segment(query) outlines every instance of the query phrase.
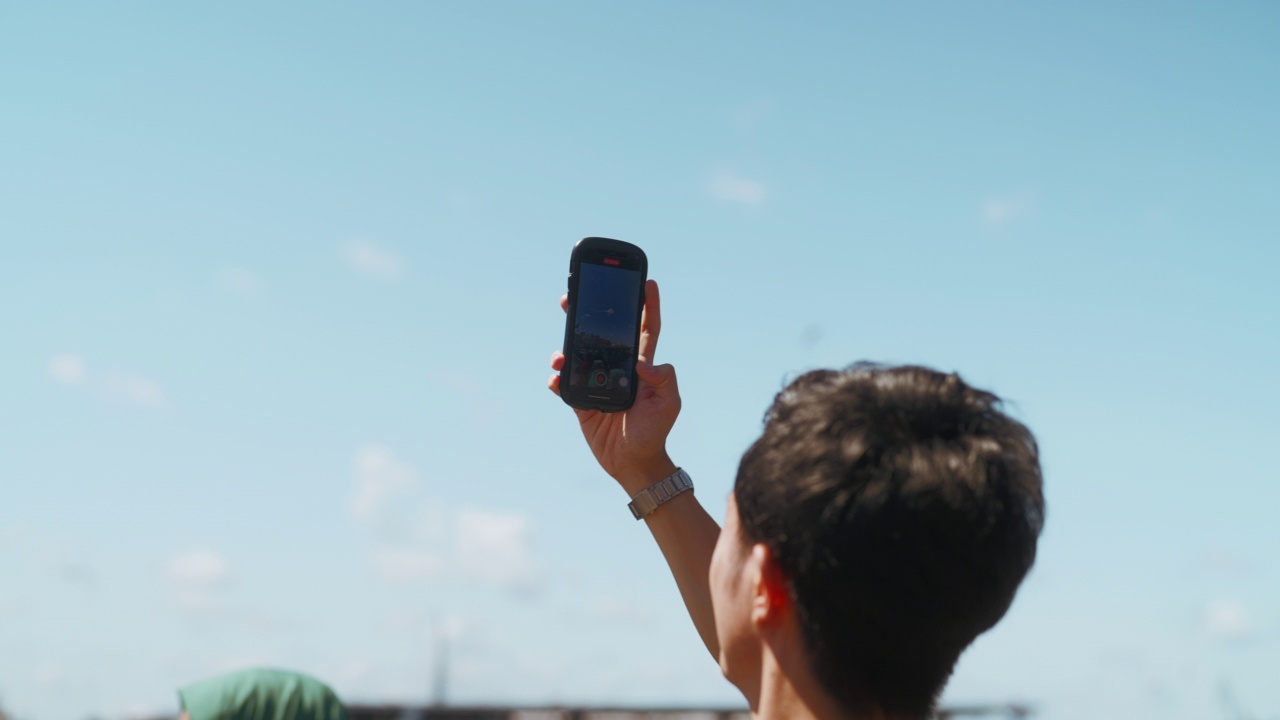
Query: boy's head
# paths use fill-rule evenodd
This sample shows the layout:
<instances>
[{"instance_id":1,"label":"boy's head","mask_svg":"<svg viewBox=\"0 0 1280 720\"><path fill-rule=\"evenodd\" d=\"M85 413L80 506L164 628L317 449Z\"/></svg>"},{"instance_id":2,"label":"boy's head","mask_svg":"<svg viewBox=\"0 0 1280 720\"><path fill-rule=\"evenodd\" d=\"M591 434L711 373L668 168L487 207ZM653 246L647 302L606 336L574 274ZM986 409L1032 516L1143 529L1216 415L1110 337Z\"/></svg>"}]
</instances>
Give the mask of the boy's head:
<instances>
[{"instance_id":1,"label":"boy's head","mask_svg":"<svg viewBox=\"0 0 1280 720\"><path fill-rule=\"evenodd\" d=\"M1044 511L1037 446L1028 428L1002 413L997 396L968 386L958 377L919 367L884 367L859 363L844 371L822 370L804 374L779 393L766 416L764 432L742 457L725 525L712 562L710 578L723 671L740 686L759 674L763 645L788 636L798 642L817 682L845 713L927 718L964 647L1003 616L1034 559Z\"/></svg>"}]
</instances>

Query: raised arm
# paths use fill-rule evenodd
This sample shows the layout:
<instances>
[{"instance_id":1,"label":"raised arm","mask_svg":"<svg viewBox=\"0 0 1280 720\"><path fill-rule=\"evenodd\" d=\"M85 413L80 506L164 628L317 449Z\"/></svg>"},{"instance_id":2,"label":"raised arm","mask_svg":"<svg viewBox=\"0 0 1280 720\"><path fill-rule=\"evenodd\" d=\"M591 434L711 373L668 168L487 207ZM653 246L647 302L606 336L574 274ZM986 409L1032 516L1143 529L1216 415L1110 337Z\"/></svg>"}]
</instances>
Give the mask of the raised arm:
<instances>
[{"instance_id":1,"label":"raised arm","mask_svg":"<svg viewBox=\"0 0 1280 720\"><path fill-rule=\"evenodd\" d=\"M640 361L637 366L639 381L635 403L624 413L575 410L583 434L601 467L616 480L630 498L675 472L677 468L666 451L666 440L680 411L681 403L674 366L653 364L661 323L660 300L657 283L651 279L647 283L639 349ZM645 520L667 562L696 629L713 658L720 658L708 583L708 572L712 555L719 533L719 527L691 492L685 492L657 508ZM558 373L566 359L561 352L552 354L551 368ZM559 374L548 380L549 389L559 394ZM620 518L629 518L621 506ZM561 307L566 307L567 298L561 297Z\"/></svg>"}]
</instances>

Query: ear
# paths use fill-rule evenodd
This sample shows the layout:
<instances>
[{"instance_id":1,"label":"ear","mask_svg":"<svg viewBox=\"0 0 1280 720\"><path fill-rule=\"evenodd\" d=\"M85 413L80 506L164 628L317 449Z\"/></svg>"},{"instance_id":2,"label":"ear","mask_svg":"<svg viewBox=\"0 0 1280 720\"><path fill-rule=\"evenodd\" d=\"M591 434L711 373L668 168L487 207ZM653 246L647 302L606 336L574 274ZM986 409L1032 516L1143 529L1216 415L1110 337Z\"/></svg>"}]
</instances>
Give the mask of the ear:
<instances>
[{"instance_id":1,"label":"ear","mask_svg":"<svg viewBox=\"0 0 1280 720\"><path fill-rule=\"evenodd\" d=\"M787 579L771 550L761 542L752 546L748 562L748 571L752 584L752 596L751 619L756 626L772 625L781 622L791 611L792 600Z\"/></svg>"}]
</instances>

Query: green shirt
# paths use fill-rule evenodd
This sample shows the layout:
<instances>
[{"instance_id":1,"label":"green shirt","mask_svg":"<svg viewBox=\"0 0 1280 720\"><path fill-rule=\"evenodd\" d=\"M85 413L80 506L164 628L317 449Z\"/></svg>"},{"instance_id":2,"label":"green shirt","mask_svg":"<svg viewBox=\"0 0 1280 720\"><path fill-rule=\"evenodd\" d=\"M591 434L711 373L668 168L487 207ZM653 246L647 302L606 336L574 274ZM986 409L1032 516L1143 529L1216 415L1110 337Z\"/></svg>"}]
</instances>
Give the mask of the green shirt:
<instances>
[{"instance_id":1,"label":"green shirt","mask_svg":"<svg viewBox=\"0 0 1280 720\"><path fill-rule=\"evenodd\" d=\"M197 682L180 689L179 696L182 708L187 712L191 720L347 720L346 710L334 692L325 684L302 674L282 670L254 669L235 672Z\"/></svg>"}]
</instances>

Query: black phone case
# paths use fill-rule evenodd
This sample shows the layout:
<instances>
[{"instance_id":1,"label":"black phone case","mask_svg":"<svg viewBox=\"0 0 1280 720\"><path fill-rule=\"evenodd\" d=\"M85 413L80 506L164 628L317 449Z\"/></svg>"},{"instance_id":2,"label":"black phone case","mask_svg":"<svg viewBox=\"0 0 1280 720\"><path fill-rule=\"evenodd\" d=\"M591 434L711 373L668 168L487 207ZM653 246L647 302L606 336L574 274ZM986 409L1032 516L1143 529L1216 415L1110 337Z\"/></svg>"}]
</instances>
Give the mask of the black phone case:
<instances>
[{"instance_id":1,"label":"black phone case","mask_svg":"<svg viewBox=\"0 0 1280 720\"><path fill-rule=\"evenodd\" d=\"M560 372L560 394L565 403L575 408L585 410L597 410L608 413L626 411L634 402L638 386L635 367L639 351L639 340L647 277L647 255L637 246L620 240L598 237L587 237L577 242L571 255L568 283L568 302L563 349L565 362ZM627 398L622 402L610 402L588 397L585 390L572 387L570 381L574 336L573 331L576 317L578 284L582 259L589 254L622 257L639 261L641 278L640 287L635 310L637 317Z\"/></svg>"}]
</instances>

